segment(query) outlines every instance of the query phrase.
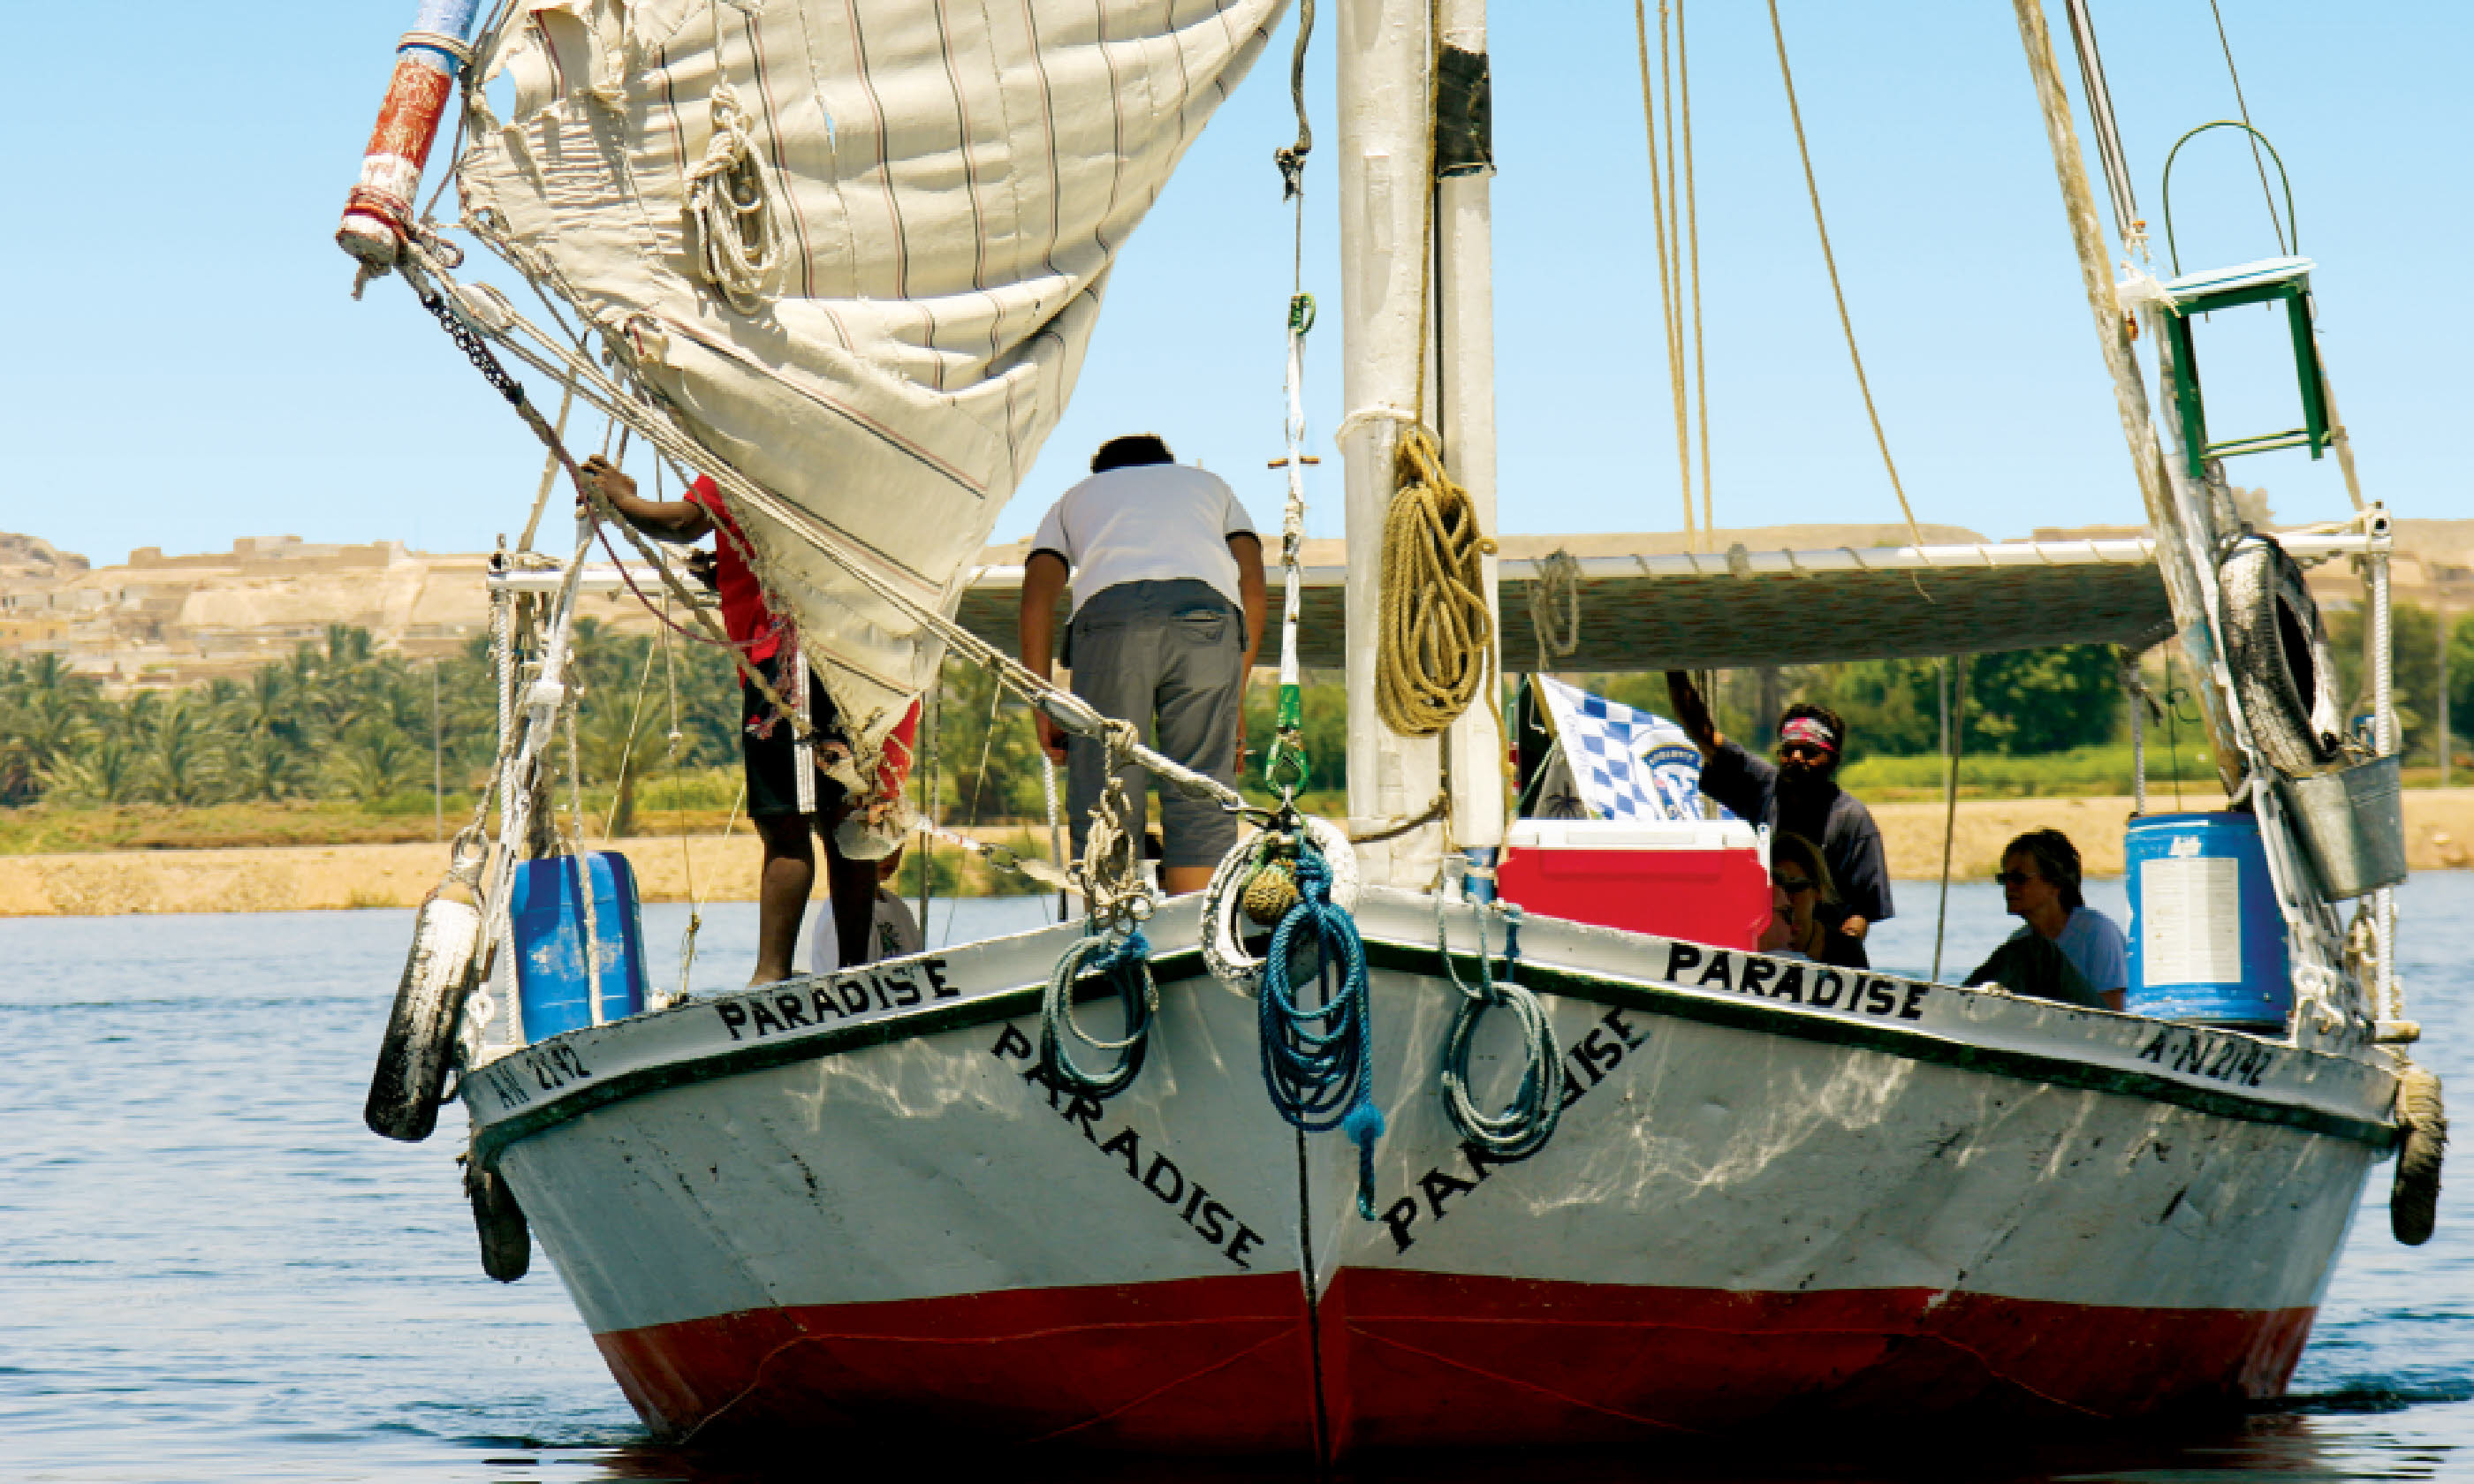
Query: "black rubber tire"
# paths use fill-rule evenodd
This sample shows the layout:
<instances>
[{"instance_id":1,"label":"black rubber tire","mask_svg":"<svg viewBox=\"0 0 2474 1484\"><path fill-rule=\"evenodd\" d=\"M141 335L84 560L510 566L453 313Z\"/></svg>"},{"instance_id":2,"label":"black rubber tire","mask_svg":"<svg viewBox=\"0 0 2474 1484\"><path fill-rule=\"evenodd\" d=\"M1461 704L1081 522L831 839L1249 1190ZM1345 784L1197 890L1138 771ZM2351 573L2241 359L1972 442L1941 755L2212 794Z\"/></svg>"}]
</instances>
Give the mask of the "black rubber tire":
<instances>
[{"instance_id":1,"label":"black rubber tire","mask_svg":"<svg viewBox=\"0 0 2474 1484\"><path fill-rule=\"evenodd\" d=\"M394 1000L365 1101L364 1123L379 1136L404 1142L422 1142L434 1131L449 1071L457 1054L456 1037L463 1008L478 969L469 952L463 970L452 983L433 984L424 949L436 949L430 926L440 902L433 897L416 917L414 942Z\"/></svg>"},{"instance_id":2,"label":"black rubber tire","mask_svg":"<svg viewBox=\"0 0 2474 1484\"><path fill-rule=\"evenodd\" d=\"M466 1185L475 1222L483 1270L495 1281L512 1283L528 1273L531 1251L528 1225L511 1189L496 1171L468 1167Z\"/></svg>"},{"instance_id":3,"label":"black rubber tire","mask_svg":"<svg viewBox=\"0 0 2474 1484\"><path fill-rule=\"evenodd\" d=\"M2271 765L2290 776L2307 778L2341 759L2342 714L2335 691L2335 668L2316 607L2306 586L2302 569L2271 538L2249 538L2219 566L2219 576L2228 662L2253 739Z\"/></svg>"},{"instance_id":4,"label":"black rubber tire","mask_svg":"<svg viewBox=\"0 0 2474 1484\"><path fill-rule=\"evenodd\" d=\"M2434 1234L2447 1131L2440 1078L2424 1067L2410 1065L2402 1072L2396 1097L2396 1116L2405 1136L2396 1159L2389 1208L2392 1233L2401 1244L2419 1247Z\"/></svg>"}]
</instances>

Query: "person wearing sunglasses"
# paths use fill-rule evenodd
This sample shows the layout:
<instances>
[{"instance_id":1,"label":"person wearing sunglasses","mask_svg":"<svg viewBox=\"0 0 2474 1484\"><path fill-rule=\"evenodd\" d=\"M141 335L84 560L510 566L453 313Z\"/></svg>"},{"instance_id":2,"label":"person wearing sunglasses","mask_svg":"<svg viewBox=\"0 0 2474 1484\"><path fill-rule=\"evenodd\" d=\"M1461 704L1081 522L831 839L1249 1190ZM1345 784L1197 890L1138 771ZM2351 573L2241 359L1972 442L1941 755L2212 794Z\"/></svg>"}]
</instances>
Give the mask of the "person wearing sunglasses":
<instances>
[{"instance_id":1,"label":"person wearing sunglasses","mask_svg":"<svg viewBox=\"0 0 2474 1484\"><path fill-rule=\"evenodd\" d=\"M2006 910L2024 923L1996 954L1995 959L2035 939L2051 945L2084 983L2095 1003L2116 1011L2123 1009L2127 983L2127 944L2122 929L2104 915L2087 906L2081 891L2082 870L2080 852L2063 832L2048 827L2020 835L2006 847L1997 880L2003 890ZM2021 993L2033 993L2001 977L1991 959L1965 982L1972 984L1993 978Z\"/></svg>"},{"instance_id":2,"label":"person wearing sunglasses","mask_svg":"<svg viewBox=\"0 0 2474 1484\"><path fill-rule=\"evenodd\" d=\"M1758 756L1717 731L1707 703L1687 674L1670 670L1666 677L1676 718L1704 757L1700 791L1739 817L1771 829L1774 841L1797 835L1819 846L1835 898L1818 903L1813 914L1833 941L1823 962L1856 968L1870 967L1863 942L1873 924L1893 915L1890 884L1879 828L1866 807L1834 781L1848 737L1845 722L1827 706L1797 703L1782 713L1775 763Z\"/></svg>"},{"instance_id":3,"label":"person wearing sunglasses","mask_svg":"<svg viewBox=\"0 0 2474 1484\"><path fill-rule=\"evenodd\" d=\"M1820 849L1803 836L1783 832L1773 837L1771 848L1771 876L1774 911L1773 922L1758 943L1760 951L1774 956L1809 960L1836 967L1861 967L1862 946L1845 934L1830 932L1818 916L1836 901L1835 887Z\"/></svg>"}]
</instances>

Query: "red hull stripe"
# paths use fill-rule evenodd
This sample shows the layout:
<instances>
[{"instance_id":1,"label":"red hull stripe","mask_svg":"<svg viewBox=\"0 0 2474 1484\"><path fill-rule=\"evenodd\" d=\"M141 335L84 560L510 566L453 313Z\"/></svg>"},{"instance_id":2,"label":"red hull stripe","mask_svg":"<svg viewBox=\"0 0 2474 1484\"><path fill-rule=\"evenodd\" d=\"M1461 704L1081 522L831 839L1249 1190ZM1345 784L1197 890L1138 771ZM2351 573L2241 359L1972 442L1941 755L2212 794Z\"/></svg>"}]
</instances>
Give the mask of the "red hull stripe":
<instances>
[{"instance_id":1,"label":"red hull stripe","mask_svg":"<svg viewBox=\"0 0 2474 1484\"><path fill-rule=\"evenodd\" d=\"M1054 1443L1144 1450L1305 1453L1314 1449L1307 1321L1301 1289L1293 1272L1135 1284L1010 1291L911 1301L757 1310L595 1336L623 1391L649 1424L668 1433L922 1429L996 1444Z\"/></svg>"},{"instance_id":2,"label":"red hull stripe","mask_svg":"<svg viewBox=\"0 0 2474 1484\"><path fill-rule=\"evenodd\" d=\"M1626 1441L1740 1428L1769 1419L1961 1414L1975 1421L2119 1418L2279 1394L2307 1339L2313 1310L2130 1309L1899 1289L1757 1294L1539 1281L1380 1270L1346 1270L1322 1304L1320 1323L1332 1441L1342 1453L1392 1447ZM1307 1317L1295 1275L1266 1274L1144 1284L1011 1291L902 1302L757 1310L597 1336L624 1392L651 1424L669 1433L929 1429L997 1444L1045 1443L1157 1451L1306 1454L1316 1447Z\"/></svg>"}]
</instances>

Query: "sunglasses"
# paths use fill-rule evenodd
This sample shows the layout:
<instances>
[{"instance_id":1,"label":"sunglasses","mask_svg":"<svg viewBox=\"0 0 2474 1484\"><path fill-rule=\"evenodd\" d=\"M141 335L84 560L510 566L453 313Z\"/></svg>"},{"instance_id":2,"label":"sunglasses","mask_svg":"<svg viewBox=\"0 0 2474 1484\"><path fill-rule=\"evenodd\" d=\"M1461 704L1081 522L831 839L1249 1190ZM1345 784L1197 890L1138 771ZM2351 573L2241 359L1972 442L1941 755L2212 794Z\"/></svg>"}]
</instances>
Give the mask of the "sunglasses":
<instances>
[{"instance_id":1,"label":"sunglasses","mask_svg":"<svg viewBox=\"0 0 2474 1484\"><path fill-rule=\"evenodd\" d=\"M1798 895L1815 890L1817 884L1809 878L1778 876L1774 878L1775 886L1792 895Z\"/></svg>"},{"instance_id":2,"label":"sunglasses","mask_svg":"<svg viewBox=\"0 0 2474 1484\"><path fill-rule=\"evenodd\" d=\"M2041 878L2030 874L2014 871L1995 873L1993 878L1996 883L2004 887L2023 886Z\"/></svg>"},{"instance_id":3,"label":"sunglasses","mask_svg":"<svg viewBox=\"0 0 2474 1484\"><path fill-rule=\"evenodd\" d=\"M1825 761L1831 755L1827 750L1812 744L1798 742L1792 742L1780 745L1777 754L1783 758L1800 758L1816 762Z\"/></svg>"}]
</instances>

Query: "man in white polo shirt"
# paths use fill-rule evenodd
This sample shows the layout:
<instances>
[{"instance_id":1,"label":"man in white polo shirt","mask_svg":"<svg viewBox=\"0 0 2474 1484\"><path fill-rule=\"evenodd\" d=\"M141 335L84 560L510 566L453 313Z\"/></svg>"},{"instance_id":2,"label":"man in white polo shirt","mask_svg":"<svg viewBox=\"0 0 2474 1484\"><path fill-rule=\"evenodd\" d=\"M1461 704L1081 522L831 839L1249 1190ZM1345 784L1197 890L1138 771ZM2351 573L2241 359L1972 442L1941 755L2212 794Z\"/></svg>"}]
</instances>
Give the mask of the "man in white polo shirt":
<instances>
[{"instance_id":1,"label":"man in white polo shirt","mask_svg":"<svg viewBox=\"0 0 2474 1484\"><path fill-rule=\"evenodd\" d=\"M1261 543L1246 512L1225 482L1199 468L1177 466L1161 439L1145 433L1109 440L1092 458L1092 476L1067 491L1037 529L1022 586L1020 632L1022 661L1042 678L1051 676L1055 602L1071 582L1072 608L1064 653L1074 693L1104 715L1132 722L1158 753L1234 787L1243 742L1243 696L1268 613ZM1164 789L1162 885L1172 895L1201 890L1236 838L1237 820L1217 806ZM1044 714L1035 713L1043 749L1069 767L1069 805L1075 855L1082 855L1091 812L1105 785L1103 745L1066 734ZM1151 783L1147 771L1135 767L1122 776L1141 833Z\"/></svg>"}]
</instances>

